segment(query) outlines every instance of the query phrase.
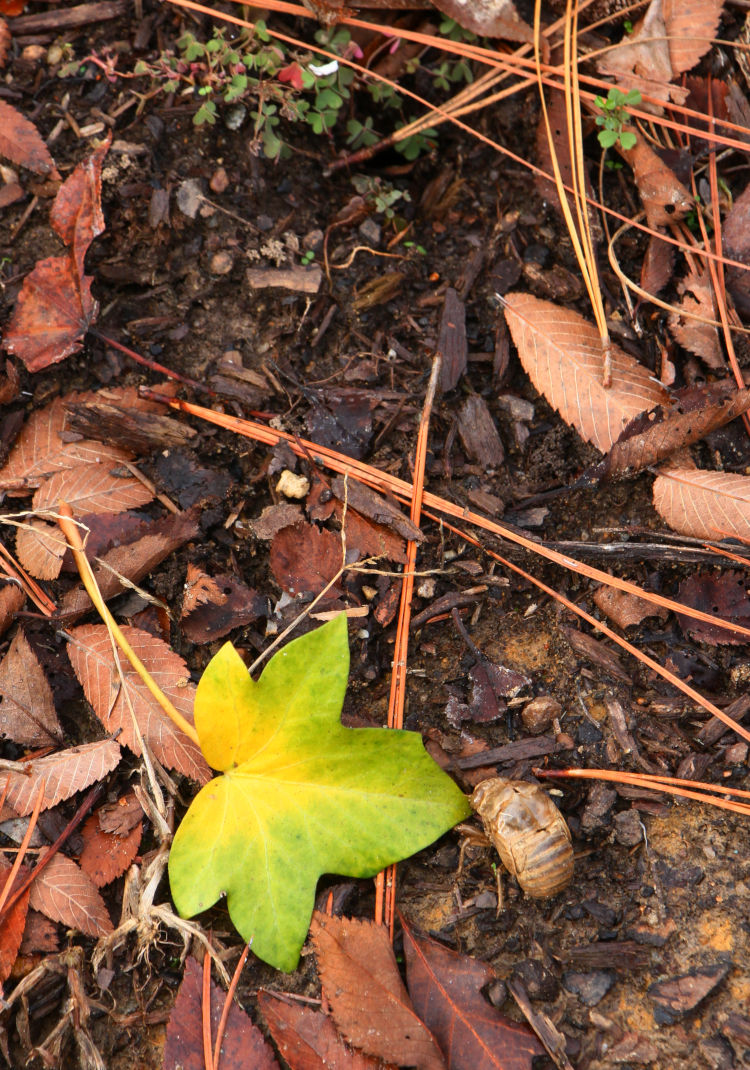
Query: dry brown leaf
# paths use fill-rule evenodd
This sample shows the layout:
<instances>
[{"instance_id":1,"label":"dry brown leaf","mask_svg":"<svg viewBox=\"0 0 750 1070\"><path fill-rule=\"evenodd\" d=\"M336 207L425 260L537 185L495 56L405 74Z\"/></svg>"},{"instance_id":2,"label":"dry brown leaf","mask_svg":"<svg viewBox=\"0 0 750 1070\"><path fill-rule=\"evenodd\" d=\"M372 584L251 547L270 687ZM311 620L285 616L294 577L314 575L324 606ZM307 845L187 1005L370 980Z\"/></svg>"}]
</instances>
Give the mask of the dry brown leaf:
<instances>
[{"instance_id":1,"label":"dry brown leaf","mask_svg":"<svg viewBox=\"0 0 750 1070\"><path fill-rule=\"evenodd\" d=\"M435 1040L416 1014L400 976L386 928L371 922L328 916L316 911L311 922L311 935L324 994L339 1032L352 1044L367 1053L397 1064L417 1067L421 1070L445 1070L445 1063Z\"/></svg>"},{"instance_id":2,"label":"dry brown leaf","mask_svg":"<svg viewBox=\"0 0 750 1070\"><path fill-rule=\"evenodd\" d=\"M85 845L79 857L80 867L89 877L96 887L103 887L125 872L136 857L142 834L142 824L140 820L124 835L104 831L101 827L98 814L93 814L87 819L80 832Z\"/></svg>"},{"instance_id":3,"label":"dry brown leaf","mask_svg":"<svg viewBox=\"0 0 750 1070\"><path fill-rule=\"evenodd\" d=\"M387 1070L381 1060L368 1056L349 1047L339 1035L330 1017L319 1010L301 1004L280 993L261 990L258 994L258 1005L281 1055L290 1066L302 1070Z\"/></svg>"},{"instance_id":4,"label":"dry brown leaf","mask_svg":"<svg viewBox=\"0 0 750 1070\"><path fill-rule=\"evenodd\" d=\"M53 920L91 936L100 937L112 931L113 926L104 902L91 880L72 859L57 853L31 884L29 905Z\"/></svg>"},{"instance_id":5,"label":"dry brown leaf","mask_svg":"<svg viewBox=\"0 0 750 1070\"><path fill-rule=\"evenodd\" d=\"M62 744L63 733L56 714L52 691L44 673L23 632L18 630L7 653L0 666L0 734L18 743L30 746L58 746Z\"/></svg>"},{"instance_id":6,"label":"dry brown leaf","mask_svg":"<svg viewBox=\"0 0 750 1070\"><path fill-rule=\"evenodd\" d=\"M45 784L41 809L48 809L100 780L117 766L121 755L120 747L115 740L102 740L57 752L25 763L29 773L11 772L4 774L9 784L6 801L21 817L32 813L40 784Z\"/></svg>"},{"instance_id":7,"label":"dry brown leaf","mask_svg":"<svg viewBox=\"0 0 750 1070\"><path fill-rule=\"evenodd\" d=\"M606 390L602 383L602 348L599 334L594 326L577 313L526 294L514 293L506 296L506 319L524 368L535 386L568 423L572 424L583 438L605 453L609 450L629 421L641 412L667 400L667 395L646 369L616 345L612 346L612 386Z\"/></svg>"},{"instance_id":8,"label":"dry brown leaf","mask_svg":"<svg viewBox=\"0 0 750 1070\"><path fill-rule=\"evenodd\" d=\"M684 103L688 91L670 84L674 75L667 38L667 30L662 9L662 0L652 0L645 14L625 36L620 44L606 52L596 65L600 73L613 76L619 88L626 93L630 90L638 90L645 97L652 97L656 101ZM660 114L663 110L660 105L644 101L641 108Z\"/></svg>"},{"instance_id":9,"label":"dry brown leaf","mask_svg":"<svg viewBox=\"0 0 750 1070\"><path fill-rule=\"evenodd\" d=\"M101 174L103 162L111 143L111 133L104 142L88 157L79 163L61 186L55 198L50 214L50 224L65 244L69 246L79 273L83 277L83 261L91 242L105 230L105 224L101 204Z\"/></svg>"},{"instance_id":10,"label":"dry brown leaf","mask_svg":"<svg viewBox=\"0 0 750 1070\"><path fill-rule=\"evenodd\" d=\"M718 29L725 0L663 0L664 21L666 26L671 65L675 75L691 70L712 45Z\"/></svg>"},{"instance_id":11,"label":"dry brown leaf","mask_svg":"<svg viewBox=\"0 0 750 1070\"><path fill-rule=\"evenodd\" d=\"M389 528L364 517L354 509L349 508L346 513L345 528L347 551L357 551L360 560L370 556L404 564L406 560L406 545L404 539ZM340 523L343 516L343 508L338 499L333 499L336 518Z\"/></svg>"},{"instance_id":12,"label":"dry brown leaf","mask_svg":"<svg viewBox=\"0 0 750 1070\"><path fill-rule=\"evenodd\" d=\"M132 706L140 732L159 761L202 783L211 779L211 773L197 745L181 732L161 709L125 658L121 658L122 680L115 665L110 637L105 625L85 625L71 630L68 645L68 655L89 702L109 733L120 733L118 738L136 754L142 754L130 711ZM192 724L195 687L191 682L185 662L162 640L141 630L126 626L121 630L157 684L181 714Z\"/></svg>"},{"instance_id":13,"label":"dry brown leaf","mask_svg":"<svg viewBox=\"0 0 750 1070\"><path fill-rule=\"evenodd\" d=\"M729 570L718 574L711 572L693 574L683 581L678 592L678 600L684 605L722 618L733 624L746 628L750 622L750 599L748 595L748 580L744 572ZM714 644L738 645L746 643L746 638L729 629L695 619L684 614L676 614L683 631L699 641Z\"/></svg>"},{"instance_id":14,"label":"dry brown leaf","mask_svg":"<svg viewBox=\"0 0 750 1070\"><path fill-rule=\"evenodd\" d=\"M103 599L108 600L125 590L125 586L120 577L132 583L139 583L142 578L148 575L173 551L198 534L200 513L197 508L176 514L172 514L148 526L140 537L110 549L99 560L91 563ZM62 601L62 615L68 622L91 609L91 600L83 587L79 586L66 593ZM121 513L118 519L124 520Z\"/></svg>"},{"instance_id":15,"label":"dry brown leaf","mask_svg":"<svg viewBox=\"0 0 750 1070\"><path fill-rule=\"evenodd\" d=\"M270 551L270 567L276 582L293 596L316 595L322 591L340 569L342 560L341 539L332 532L304 522L280 529L273 538ZM332 598L341 592L337 582L328 590Z\"/></svg>"},{"instance_id":16,"label":"dry brown leaf","mask_svg":"<svg viewBox=\"0 0 750 1070\"><path fill-rule=\"evenodd\" d=\"M655 616L665 620L668 615L668 611L632 594L603 585L596 590L594 597L594 601L598 608L612 621L619 627L624 629L639 624L645 619Z\"/></svg>"},{"instance_id":17,"label":"dry brown leaf","mask_svg":"<svg viewBox=\"0 0 750 1070\"><path fill-rule=\"evenodd\" d=\"M45 580L55 579L60 573L67 548L67 544L57 525L37 517L32 517L25 520L16 532L16 554L22 566L35 578Z\"/></svg>"},{"instance_id":18,"label":"dry brown leaf","mask_svg":"<svg viewBox=\"0 0 750 1070\"><path fill-rule=\"evenodd\" d=\"M730 380L722 381L703 388L693 388L676 396L672 405L668 407L661 406L640 415L630 422L597 471L602 479L619 479L662 461L735 419L750 408L750 389L736 390Z\"/></svg>"},{"instance_id":19,"label":"dry brown leaf","mask_svg":"<svg viewBox=\"0 0 750 1070\"><path fill-rule=\"evenodd\" d=\"M619 149L620 154L632 168L635 181L646 213L647 221L650 227L657 228L673 223L687 215L696 205L688 190L677 178L673 171L645 141L640 134L633 148L627 150Z\"/></svg>"},{"instance_id":20,"label":"dry brown leaf","mask_svg":"<svg viewBox=\"0 0 750 1070\"><path fill-rule=\"evenodd\" d=\"M75 467L82 463L113 465L131 459L131 454L124 450L107 446L93 440L66 442L61 438L66 422L66 404L79 399L82 395L71 394L54 400L51 404L32 412L14 444L6 464L0 472L0 487L23 482L30 488L36 487L56 471Z\"/></svg>"},{"instance_id":21,"label":"dry brown leaf","mask_svg":"<svg viewBox=\"0 0 750 1070\"><path fill-rule=\"evenodd\" d=\"M23 605L26 599L25 593L15 583L9 582L0 588L0 636L4 634L13 622L16 613Z\"/></svg>"},{"instance_id":22,"label":"dry brown leaf","mask_svg":"<svg viewBox=\"0 0 750 1070\"><path fill-rule=\"evenodd\" d=\"M10 360L5 360L5 373L4 378L0 375L0 405L7 405L16 399L20 392L21 383L19 374L15 364Z\"/></svg>"},{"instance_id":23,"label":"dry brown leaf","mask_svg":"<svg viewBox=\"0 0 750 1070\"><path fill-rule=\"evenodd\" d=\"M26 923L30 892L28 888L20 897L0 923L0 984L4 983L10 975L12 969L20 949ZM4 889L11 872L12 866L4 857L0 857L0 890Z\"/></svg>"},{"instance_id":24,"label":"dry brown leaf","mask_svg":"<svg viewBox=\"0 0 750 1070\"><path fill-rule=\"evenodd\" d=\"M662 472L655 481L653 489L654 506L668 525L681 534L715 541L724 538L750 539L750 477L721 472L714 472L680 468Z\"/></svg>"},{"instance_id":25,"label":"dry brown leaf","mask_svg":"<svg viewBox=\"0 0 750 1070\"><path fill-rule=\"evenodd\" d=\"M27 916L20 949L20 955L29 955L53 953L59 951L59 938L56 924L39 912L29 909Z\"/></svg>"},{"instance_id":26,"label":"dry brown leaf","mask_svg":"<svg viewBox=\"0 0 750 1070\"><path fill-rule=\"evenodd\" d=\"M124 476L113 474L108 464L82 464L73 469L57 473L39 487L32 500L33 509L40 511L48 510L55 511L60 500L66 500L76 517L100 513L117 513L143 506L153 499L153 493L141 481L130 475Z\"/></svg>"},{"instance_id":27,"label":"dry brown leaf","mask_svg":"<svg viewBox=\"0 0 750 1070\"><path fill-rule=\"evenodd\" d=\"M675 311L670 312L668 319L670 330L676 341L691 352L703 359L710 368L717 369L723 368L725 364L722 352L717 327L712 323L702 322L694 317L698 316L705 320L717 320L717 314L712 285L708 276L691 273L678 284L678 291L683 297Z\"/></svg>"},{"instance_id":28,"label":"dry brown leaf","mask_svg":"<svg viewBox=\"0 0 750 1070\"><path fill-rule=\"evenodd\" d=\"M267 600L234 576L222 573L213 578L197 570L196 583L201 584L199 577L204 577L203 591L207 596L201 603L196 603L190 613L185 616L184 607L181 622L184 633L193 643L205 643L223 637L235 628L248 624L267 614Z\"/></svg>"},{"instance_id":29,"label":"dry brown leaf","mask_svg":"<svg viewBox=\"0 0 750 1070\"><path fill-rule=\"evenodd\" d=\"M672 277L674 266L675 246L651 234L641 269L640 285L643 290L652 295L658 294Z\"/></svg>"},{"instance_id":30,"label":"dry brown leaf","mask_svg":"<svg viewBox=\"0 0 750 1070\"><path fill-rule=\"evenodd\" d=\"M512 0L436 0L435 7L464 28L477 35L519 42L531 42L533 38L532 28L520 18Z\"/></svg>"},{"instance_id":31,"label":"dry brown leaf","mask_svg":"<svg viewBox=\"0 0 750 1070\"><path fill-rule=\"evenodd\" d=\"M216 580L191 563L188 563L184 591L183 601L180 619L183 620L193 612L198 606L210 603L216 606L222 606L227 599Z\"/></svg>"},{"instance_id":32,"label":"dry brown leaf","mask_svg":"<svg viewBox=\"0 0 750 1070\"><path fill-rule=\"evenodd\" d=\"M117 834L119 836L125 836L137 825L141 823L144 812L134 792L130 792L118 799L116 803L106 804L100 807L97 812L97 816L100 828L105 832Z\"/></svg>"},{"instance_id":33,"label":"dry brown leaf","mask_svg":"<svg viewBox=\"0 0 750 1070\"><path fill-rule=\"evenodd\" d=\"M0 101L0 155L23 167L40 174L49 175L53 178L60 178L51 155L37 128L16 109L5 101Z\"/></svg>"}]
</instances>

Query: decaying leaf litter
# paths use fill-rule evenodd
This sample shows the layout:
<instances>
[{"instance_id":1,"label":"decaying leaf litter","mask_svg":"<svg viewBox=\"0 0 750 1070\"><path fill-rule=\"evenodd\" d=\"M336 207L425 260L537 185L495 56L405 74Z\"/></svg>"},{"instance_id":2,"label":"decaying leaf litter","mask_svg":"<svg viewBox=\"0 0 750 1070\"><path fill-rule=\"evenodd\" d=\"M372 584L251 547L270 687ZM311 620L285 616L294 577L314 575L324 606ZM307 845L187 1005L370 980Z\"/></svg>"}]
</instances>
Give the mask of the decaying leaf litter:
<instances>
[{"instance_id":1,"label":"decaying leaf litter","mask_svg":"<svg viewBox=\"0 0 750 1070\"><path fill-rule=\"evenodd\" d=\"M640 309L638 337L617 295L617 274L650 291L640 271L645 248L630 229L614 245L608 310L624 357L613 356L613 387L604 391L583 317L591 319L560 222L518 167L508 167L491 150L442 132L438 154L394 173L392 157L365 169L412 195L405 221L422 250L390 242L399 225L376 212L329 231L353 187L322 174L334 150L292 132L294 169L248 150L248 133L194 129L189 101L150 99L138 117L117 79L49 80L37 121L64 176L78 169L88 179L64 218L47 160L3 178L21 191L3 236L13 299L25 274L56 257L53 288L74 296L52 323L52 341L26 304L16 301L3 431L8 513L23 527L7 542L36 583L35 617L3 586L9 647L0 668L13 695L0 708L13 761L41 743L16 727L46 734L53 753L34 757L31 778L13 769L16 815L52 801L60 808L57 828L39 826L50 843L75 810L75 794L105 779L109 807L129 807L140 732L150 755L180 776L201 777L195 759L164 742L164 727L144 699L99 660L100 622L89 616L53 517L60 488L91 531L117 617L171 664L176 692L189 715L194 682L227 634L250 660L339 572L345 519L349 561L386 555L367 573L345 572L320 609L353 608L354 671L344 722L358 727L384 724L404 540L392 502L357 502L305 451L301 463L287 446L270 450L193 423L197 435L177 441L150 425L159 403L135 401L139 384L169 395L155 372L143 373L87 329L93 325L215 392L191 398L240 416L281 416L281 427L410 481L412 451L429 358L443 352L443 395L432 414L427 489L553 543L628 541L649 545L622 570L610 556L606 565L647 589L745 624L736 568L725 576L704 557L699 576L680 565L693 545L665 540L649 501L651 486L660 515L695 540L744 536L745 434L738 421L722 428L722 399L710 392L664 417L670 391L721 377L721 324L705 263L689 261L692 230L653 289L679 310ZM741 919L747 902L744 819L667 803L652 791L598 784L566 790L561 800L581 857L572 886L547 904L523 898L507 880L503 914L498 918L490 856L478 856L458 876L455 834L399 868L398 906L412 922L469 958L440 965L451 977L488 961L491 1002L470 1003L470 1038L449 1051L439 1043L420 1055L424 1065L482 1065L471 1047L493 1005L518 1018L517 1003L563 1065L739 1065L748 1047ZM535 764L638 768L741 786L746 775L747 744L465 542L423 524L405 727L421 730L435 755L466 790L495 772L528 779ZM169 902L163 874L165 840L147 785L136 784L146 837L122 855L123 882L83 843L102 806L33 884L27 906L80 933L103 936L98 974L65 957L59 930L38 927L27 952L47 955L10 998L31 1000L28 1031L9 1014L10 1043L43 1044L47 1059L81 1058L91 1066L98 1046L110 1065L141 1065L169 1015L167 989L180 976L181 933L142 907ZM601 587L536 562L529 567L576 602L598 607L637 644L740 721L746 714L743 646L724 646L722 633L696 633L671 615L638 621L601 598ZM661 246L693 204L686 165L700 166L707 138L684 150L670 168L639 133L633 170L611 174L605 201L630 218L638 195ZM617 84L652 92L652 80L671 87L662 100L689 101L675 77L699 62L703 50L674 43L655 57L646 32L677 38L681 10L650 4L643 26L635 26L630 54L621 57ZM177 17L153 12L141 38L127 20L87 27L73 40L80 57L117 37L136 53L178 34ZM741 316L745 286L741 177L709 205L726 221L727 284ZM255 992L260 984L317 996L311 956L286 980L256 962L244 974L242 1000L294 1065ZM528 100L512 97L488 112L489 134L524 158L535 159ZM18 108L51 55L25 46L21 24L11 58ZM645 423L632 430L603 477L593 451L546 406L606 451L630 418L654 408L655 437ZM708 442L627 483L570 489L587 472L587 485L661 463L690 440L690 412L709 429ZM308 287L300 247L328 236L332 292ZM373 917L370 885L332 883L335 905L345 915ZM705 38L738 31L733 12L701 5ZM128 976L108 975L136 962L138 918L165 925ZM24 931L22 898L6 917L8 970ZM124 1045L103 1009L103 988L142 1051ZM688 89L703 114L722 100L698 77ZM225 911L212 913L215 944L237 946ZM531 681L517 693L500 690L496 677L505 666ZM332 1009L339 1035L356 1042L361 1021ZM744 126L729 80L720 118ZM102 166L106 232L97 216L96 160ZM51 594L63 612L53 627L39 619ZM511 40L530 40L522 22L493 28ZM186 182L209 194L187 215ZM84 705L64 649L83 666ZM380 988L366 988L369 1013L384 1006ZM395 273L371 251L404 256ZM109 406L104 444L90 430ZM699 173L701 200L712 202L708 170ZM39 682L40 709L29 710L28 687ZM121 914L130 926L124 941L111 939ZM74 430L87 405L98 405L85 430ZM313 941L325 994L326 971L318 938ZM474 647L450 619L457 608ZM22 347L33 334L40 345L25 358ZM723 415L742 412L741 391ZM492 293L508 294L503 318Z\"/></svg>"}]
</instances>

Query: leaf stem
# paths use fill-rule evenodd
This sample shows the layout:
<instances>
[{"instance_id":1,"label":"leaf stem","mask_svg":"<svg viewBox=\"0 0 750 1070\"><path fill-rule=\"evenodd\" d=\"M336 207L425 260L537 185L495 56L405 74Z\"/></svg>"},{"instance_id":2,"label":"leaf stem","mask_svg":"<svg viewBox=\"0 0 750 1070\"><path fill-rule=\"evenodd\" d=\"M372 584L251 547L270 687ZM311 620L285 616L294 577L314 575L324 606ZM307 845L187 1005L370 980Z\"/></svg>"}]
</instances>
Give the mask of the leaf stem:
<instances>
[{"instance_id":1,"label":"leaf stem","mask_svg":"<svg viewBox=\"0 0 750 1070\"><path fill-rule=\"evenodd\" d=\"M92 602L134 670L152 695L176 726L196 744L200 746L197 731L174 706L157 684L130 645L112 616L102 596L85 552L82 540L68 503L61 500L58 509L58 523L70 547L83 584Z\"/></svg>"}]
</instances>

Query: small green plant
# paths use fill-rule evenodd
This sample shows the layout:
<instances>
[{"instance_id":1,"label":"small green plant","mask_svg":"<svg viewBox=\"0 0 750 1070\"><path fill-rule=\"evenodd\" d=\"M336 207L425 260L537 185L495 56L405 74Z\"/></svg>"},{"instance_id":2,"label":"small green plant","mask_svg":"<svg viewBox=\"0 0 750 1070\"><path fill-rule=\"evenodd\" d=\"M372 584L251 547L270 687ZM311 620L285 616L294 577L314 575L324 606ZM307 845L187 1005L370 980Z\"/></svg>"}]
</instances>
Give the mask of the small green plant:
<instances>
[{"instance_id":1,"label":"small green plant","mask_svg":"<svg viewBox=\"0 0 750 1070\"><path fill-rule=\"evenodd\" d=\"M300 259L300 263L304 266L308 266L315 261L315 251L307 249L309 250L305 250Z\"/></svg>"},{"instance_id":2,"label":"small green plant","mask_svg":"<svg viewBox=\"0 0 750 1070\"><path fill-rule=\"evenodd\" d=\"M466 797L425 751L419 733L376 728L346 728L339 722L350 668L346 616L341 616L287 645L272 658L256 683L238 653L229 642L211 660L199 683L195 701L195 726L206 762L223 773L204 787L193 801L174 838L169 859L171 893L180 915L188 917L205 910L224 896L232 921L257 956L280 970L295 970L312 915L317 881L324 872L365 878L425 847L471 813Z\"/></svg>"},{"instance_id":3,"label":"small green plant","mask_svg":"<svg viewBox=\"0 0 750 1070\"><path fill-rule=\"evenodd\" d=\"M601 127L597 137L602 148L609 149L619 143L620 147L625 150L632 149L637 141L635 133L624 129L631 118L627 108L637 106L643 101L639 90L631 90L626 93L616 87L611 87L606 98L599 95L595 97L594 104L603 111L595 120L597 126Z\"/></svg>"},{"instance_id":4,"label":"small green plant","mask_svg":"<svg viewBox=\"0 0 750 1070\"><path fill-rule=\"evenodd\" d=\"M354 175L351 180L356 190L372 208L378 214L382 214L388 222L397 217L394 208L400 201L410 202L411 198L408 192L399 189L384 181L379 177L360 175Z\"/></svg>"}]
</instances>

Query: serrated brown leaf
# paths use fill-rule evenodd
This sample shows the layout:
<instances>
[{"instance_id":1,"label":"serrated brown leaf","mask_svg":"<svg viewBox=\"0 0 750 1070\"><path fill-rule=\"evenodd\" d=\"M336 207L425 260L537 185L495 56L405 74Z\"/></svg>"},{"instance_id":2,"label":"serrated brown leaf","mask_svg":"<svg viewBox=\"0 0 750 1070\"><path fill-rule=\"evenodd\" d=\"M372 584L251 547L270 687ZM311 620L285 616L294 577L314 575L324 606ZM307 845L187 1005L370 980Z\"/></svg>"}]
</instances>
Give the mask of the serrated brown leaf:
<instances>
[{"instance_id":1,"label":"serrated brown leaf","mask_svg":"<svg viewBox=\"0 0 750 1070\"><path fill-rule=\"evenodd\" d=\"M91 562L93 571L103 598L107 601L123 591L125 587L120 577L133 583L139 583L142 578L149 575L173 551L198 534L200 528L198 508L170 515L148 526L141 524L139 537L108 550L99 560ZM88 594L81 585L66 593L62 601L61 615L69 622L91 609L92 604Z\"/></svg>"},{"instance_id":2,"label":"serrated brown leaf","mask_svg":"<svg viewBox=\"0 0 750 1070\"><path fill-rule=\"evenodd\" d=\"M103 887L125 872L136 857L142 836L142 823L140 819L125 835L104 831L101 827L98 813L90 816L82 827L81 831L84 847L79 857L79 865L97 888Z\"/></svg>"},{"instance_id":3,"label":"serrated brown leaf","mask_svg":"<svg viewBox=\"0 0 750 1070\"><path fill-rule=\"evenodd\" d=\"M353 1045L369 1054L401 1066L417 1067L421 1070L445 1070L445 1063L435 1039L416 1014L400 976L386 928L371 922L328 916L316 911L313 917L310 930L324 994L339 1032Z\"/></svg>"},{"instance_id":4,"label":"serrated brown leaf","mask_svg":"<svg viewBox=\"0 0 750 1070\"><path fill-rule=\"evenodd\" d=\"M56 924L45 916L35 910L29 909L27 916L19 953L23 955L29 955L53 953L59 950L59 938Z\"/></svg>"},{"instance_id":5,"label":"serrated brown leaf","mask_svg":"<svg viewBox=\"0 0 750 1070\"><path fill-rule=\"evenodd\" d=\"M342 561L341 540L334 532L303 522L282 529L276 533L272 540L270 552L270 568L277 583L290 594L296 596L319 594L340 569ZM334 597L341 592L337 582L330 589L329 594Z\"/></svg>"},{"instance_id":6,"label":"serrated brown leaf","mask_svg":"<svg viewBox=\"0 0 750 1070\"><path fill-rule=\"evenodd\" d=\"M640 286L646 293L656 296L670 280L673 274L675 254L675 247L670 243L651 234L641 269Z\"/></svg>"},{"instance_id":7,"label":"serrated brown leaf","mask_svg":"<svg viewBox=\"0 0 750 1070\"><path fill-rule=\"evenodd\" d=\"M670 223L674 223L685 216L695 207L695 203L689 191L677 178L671 169L640 135L634 146L629 150L618 149L621 155L633 169L633 175L646 215L649 226L653 228L663 227Z\"/></svg>"},{"instance_id":8,"label":"serrated brown leaf","mask_svg":"<svg viewBox=\"0 0 750 1070\"><path fill-rule=\"evenodd\" d=\"M506 296L506 319L522 363L534 386L580 435L603 452L607 452L630 420L641 412L667 400L666 392L652 378L648 370L614 344L612 348L612 386L605 389L602 382L603 364L601 341L597 329L576 312L526 294L514 293Z\"/></svg>"},{"instance_id":9,"label":"serrated brown leaf","mask_svg":"<svg viewBox=\"0 0 750 1070\"><path fill-rule=\"evenodd\" d=\"M750 389L734 390L728 380L708 387L703 396L703 403L684 405L678 400L670 407L659 406L635 418L626 428L605 459L602 478L615 480L661 462L677 451L698 441L714 430L732 421L750 408Z\"/></svg>"},{"instance_id":10,"label":"serrated brown leaf","mask_svg":"<svg viewBox=\"0 0 750 1070\"><path fill-rule=\"evenodd\" d=\"M44 673L23 632L18 630L6 655L0 664L0 735L19 743L30 746L60 746L64 735L56 714L52 691Z\"/></svg>"},{"instance_id":11,"label":"serrated brown leaf","mask_svg":"<svg viewBox=\"0 0 750 1070\"><path fill-rule=\"evenodd\" d=\"M73 256L68 256L41 259L25 279L2 342L7 352L15 354L23 361L28 371L35 372L61 361L81 348L83 337L98 315L98 303L91 294L92 277L79 274Z\"/></svg>"},{"instance_id":12,"label":"serrated brown leaf","mask_svg":"<svg viewBox=\"0 0 750 1070\"><path fill-rule=\"evenodd\" d=\"M22 566L35 578L45 580L55 579L60 573L67 548L67 544L57 525L37 517L29 517L18 529L16 535L16 555Z\"/></svg>"},{"instance_id":13,"label":"serrated brown leaf","mask_svg":"<svg viewBox=\"0 0 750 1070\"><path fill-rule=\"evenodd\" d=\"M141 752L130 711L132 706L140 732L160 762L202 783L211 779L211 773L197 745L181 732L161 709L125 658L121 657L122 679L115 665L109 633L104 625L84 625L71 630L68 645L68 655L89 702L109 733L120 732L118 739L139 756ZM127 626L122 629L126 638L157 684L181 714L192 724L195 686L191 684L186 663L165 642L146 632Z\"/></svg>"},{"instance_id":14,"label":"serrated brown leaf","mask_svg":"<svg viewBox=\"0 0 750 1070\"><path fill-rule=\"evenodd\" d=\"M190 956L186 961L183 979L167 1025L162 1070L205 1070L202 1028L203 1015L202 992L202 967ZM280 1070L270 1047L259 1030L233 1000L229 1010L221 1051L220 1070ZM216 1037L225 997L220 987L211 979L210 986L210 1018L212 1040Z\"/></svg>"},{"instance_id":15,"label":"serrated brown leaf","mask_svg":"<svg viewBox=\"0 0 750 1070\"><path fill-rule=\"evenodd\" d=\"M121 755L120 746L113 740L103 740L63 750L25 763L28 773L11 771L4 774L9 784L6 801L21 817L32 813L40 784L45 784L41 809L47 809L100 780L117 766Z\"/></svg>"},{"instance_id":16,"label":"serrated brown leaf","mask_svg":"<svg viewBox=\"0 0 750 1070\"><path fill-rule=\"evenodd\" d=\"M58 852L34 880L30 887L29 905L51 919L90 936L101 937L112 931L113 926L104 902L90 879L73 860Z\"/></svg>"},{"instance_id":17,"label":"serrated brown leaf","mask_svg":"<svg viewBox=\"0 0 750 1070\"><path fill-rule=\"evenodd\" d=\"M30 489L37 486L56 471L75 467L82 463L98 463L114 465L130 459L132 455L128 451L104 445L94 440L82 440L75 442L65 442L61 436L66 424L66 405L82 396L71 394L56 399L50 404L32 412L16 440L6 464L0 472L0 488L23 481Z\"/></svg>"},{"instance_id":18,"label":"serrated brown leaf","mask_svg":"<svg viewBox=\"0 0 750 1070\"><path fill-rule=\"evenodd\" d=\"M702 358L711 369L722 369L725 363L719 340L718 330L714 323L701 321L706 320L716 321L717 313L712 284L708 276L691 273L678 284L678 291L682 296L682 300L669 315L668 320L670 331L677 342L689 351Z\"/></svg>"},{"instance_id":19,"label":"serrated brown leaf","mask_svg":"<svg viewBox=\"0 0 750 1070\"><path fill-rule=\"evenodd\" d=\"M331 1019L321 1011L298 1003L281 994L261 990L258 995L258 1004L281 1056L292 1070L387 1070L382 1061L351 1049L339 1035Z\"/></svg>"},{"instance_id":20,"label":"serrated brown leaf","mask_svg":"<svg viewBox=\"0 0 750 1070\"><path fill-rule=\"evenodd\" d=\"M130 475L123 476L113 473L108 464L82 464L75 468L58 472L39 487L32 500L33 508L38 511L50 510L55 511L60 500L66 500L76 517L100 513L117 513L141 507L152 500L154 494L141 481Z\"/></svg>"},{"instance_id":21,"label":"serrated brown leaf","mask_svg":"<svg viewBox=\"0 0 750 1070\"><path fill-rule=\"evenodd\" d=\"M0 101L0 155L38 174L49 175L54 178L60 177L52 157L36 127L15 108L4 101Z\"/></svg>"},{"instance_id":22,"label":"serrated brown leaf","mask_svg":"<svg viewBox=\"0 0 750 1070\"><path fill-rule=\"evenodd\" d=\"M653 499L655 508L668 525L681 534L715 541L724 538L750 539L750 477L721 472L714 472L683 468L664 470L654 482Z\"/></svg>"},{"instance_id":23,"label":"serrated brown leaf","mask_svg":"<svg viewBox=\"0 0 750 1070\"><path fill-rule=\"evenodd\" d=\"M226 602L227 598L216 580L191 563L188 562L180 620L184 620L199 606L210 603L216 606L221 606Z\"/></svg>"},{"instance_id":24,"label":"serrated brown leaf","mask_svg":"<svg viewBox=\"0 0 750 1070\"><path fill-rule=\"evenodd\" d=\"M718 29L725 0L663 0L663 11L671 64L675 75L691 70L712 45Z\"/></svg>"},{"instance_id":25,"label":"serrated brown leaf","mask_svg":"<svg viewBox=\"0 0 750 1070\"><path fill-rule=\"evenodd\" d=\"M0 984L4 983L10 975L12 969L20 949L25 928L29 901L30 890L27 889L7 913L0 924ZM4 889L11 872L12 866L4 857L0 857L0 890Z\"/></svg>"},{"instance_id":26,"label":"serrated brown leaf","mask_svg":"<svg viewBox=\"0 0 750 1070\"><path fill-rule=\"evenodd\" d=\"M50 213L50 224L65 244L70 247L79 275L83 277L83 263L85 255L93 239L104 231L105 224L101 206L101 174L103 162L111 143L111 132L104 143L88 157L79 163L59 189Z\"/></svg>"},{"instance_id":27,"label":"serrated brown leaf","mask_svg":"<svg viewBox=\"0 0 750 1070\"><path fill-rule=\"evenodd\" d=\"M601 611L619 627L624 629L631 626L640 624L643 620L652 617L659 617L666 620L668 611L642 598L614 588L603 585L596 590L594 597L594 602Z\"/></svg>"},{"instance_id":28,"label":"serrated brown leaf","mask_svg":"<svg viewBox=\"0 0 750 1070\"><path fill-rule=\"evenodd\" d=\"M407 965L408 989L416 1011L435 1037L451 1070L531 1070L533 1058L544 1053L543 1047L531 1031L501 1014L481 993L482 988L495 979L495 973L486 962L451 951L432 939L418 938L404 924L404 947Z\"/></svg>"},{"instance_id":29,"label":"serrated brown leaf","mask_svg":"<svg viewBox=\"0 0 750 1070\"><path fill-rule=\"evenodd\" d=\"M520 18L512 0L472 0L471 4L463 0L435 0L435 7L464 28L477 35L519 42L529 42L533 40L533 32L530 26Z\"/></svg>"},{"instance_id":30,"label":"serrated brown leaf","mask_svg":"<svg viewBox=\"0 0 750 1070\"><path fill-rule=\"evenodd\" d=\"M0 636L4 634L13 622L15 615L22 607L26 599L26 595L21 589L13 583L8 583L0 588Z\"/></svg>"},{"instance_id":31,"label":"serrated brown leaf","mask_svg":"<svg viewBox=\"0 0 750 1070\"><path fill-rule=\"evenodd\" d=\"M679 587L678 600L689 607L719 616L735 624L745 627L750 626L750 598L748 594L748 580L744 573L734 570L730 570L719 574L706 572L688 577ZM677 613L680 628L696 640L712 644L744 644L747 639L733 631Z\"/></svg>"}]
</instances>

